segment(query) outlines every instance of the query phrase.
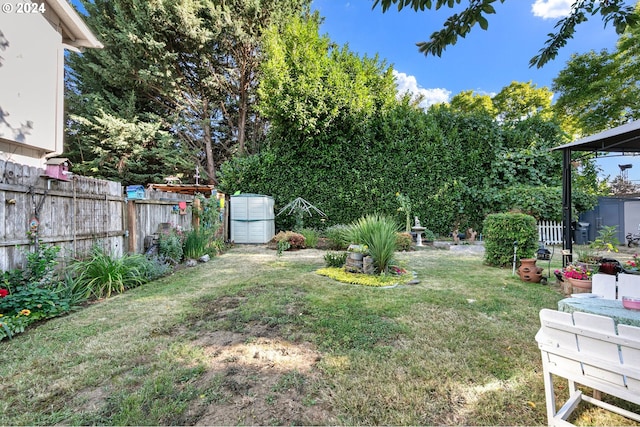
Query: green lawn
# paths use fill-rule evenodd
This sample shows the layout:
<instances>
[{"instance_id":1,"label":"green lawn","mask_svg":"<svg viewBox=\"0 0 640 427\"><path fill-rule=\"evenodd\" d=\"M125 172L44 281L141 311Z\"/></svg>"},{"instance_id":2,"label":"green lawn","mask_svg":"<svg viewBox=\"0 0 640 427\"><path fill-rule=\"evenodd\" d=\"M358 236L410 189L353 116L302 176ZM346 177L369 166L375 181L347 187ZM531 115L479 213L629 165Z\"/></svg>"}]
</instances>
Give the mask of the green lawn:
<instances>
[{"instance_id":1,"label":"green lawn","mask_svg":"<svg viewBox=\"0 0 640 427\"><path fill-rule=\"evenodd\" d=\"M541 308L555 308L561 296L557 287L521 282L510 270L484 267L481 255L430 249L396 254L405 268L417 272L420 284L381 289L338 283L313 272L323 265L323 252L313 249L277 254L263 248L238 246L209 262L91 305L68 316L51 320L0 344L0 425L100 424L105 425L231 425L335 424L352 425L546 425L542 367L534 336L539 326L538 313ZM587 407L574 422L584 425L631 424L626 420Z\"/></svg>"}]
</instances>

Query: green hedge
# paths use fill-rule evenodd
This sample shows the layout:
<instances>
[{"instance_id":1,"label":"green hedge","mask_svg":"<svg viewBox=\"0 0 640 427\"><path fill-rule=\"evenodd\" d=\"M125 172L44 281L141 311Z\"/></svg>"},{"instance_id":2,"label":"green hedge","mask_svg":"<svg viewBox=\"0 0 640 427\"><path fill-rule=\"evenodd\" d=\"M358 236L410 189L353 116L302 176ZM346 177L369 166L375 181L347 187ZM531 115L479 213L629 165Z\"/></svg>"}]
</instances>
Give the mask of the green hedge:
<instances>
[{"instance_id":1,"label":"green hedge","mask_svg":"<svg viewBox=\"0 0 640 427\"><path fill-rule=\"evenodd\" d=\"M237 191L270 195L276 200L276 211L297 197L303 197L328 215L328 220L322 225L319 217L305 218L304 227L322 228L336 224L348 224L366 214L377 213L393 217L404 224L404 212L398 212L397 192L410 196L412 207L411 219L418 215L422 225L440 235L448 235L457 225L461 231L469 227L482 232L483 222L487 214L515 209L535 215L540 219L559 219L561 211L561 154L547 149L561 139L557 128L556 138L543 139L533 132L523 133L519 128L500 125L489 117L454 113L440 108L426 113L406 105L399 105L357 126L346 120L341 127L339 122L322 134L310 136L289 135L290 140L280 140L258 155L237 158L222 165L219 177L219 189L229 195ZM285 215L276 217L276 227L290 230L294 222ZM518 197L513 187L526 188L525 196ZM533 121L531 127L540 126L539 122ZM516 140L522 148L513 147Z\"/></svg>"},{"instance_id":2,"label":"green hedge","mask_svg":"<svg viewBox=\"0 0 640 427\"><path fill-rule=\"evenodd\" d=\"M538 247L536 219L529 215L518 213L505 213L501 214L494 214L488 215L484 222L483 232L485 245L485 262L490 265L495 266L506 266L512 264L514 253L514 242L517 242L517 246L516 255L518 259L534 257Z\"/></svg>"}]
</instances>

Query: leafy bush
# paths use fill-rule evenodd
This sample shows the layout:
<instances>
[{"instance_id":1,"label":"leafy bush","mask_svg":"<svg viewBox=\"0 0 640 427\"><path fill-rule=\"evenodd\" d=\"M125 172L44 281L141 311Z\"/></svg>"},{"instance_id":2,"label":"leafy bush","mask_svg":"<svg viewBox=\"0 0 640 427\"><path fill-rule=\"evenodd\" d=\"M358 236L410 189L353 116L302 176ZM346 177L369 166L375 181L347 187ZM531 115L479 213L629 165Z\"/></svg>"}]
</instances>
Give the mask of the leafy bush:
<instances>
[{"instance_id":1,"label":"leafy bush","mask_svg":"<svg viewBox=\"0 0 640 427\"><path fill-rule=\"evenodd\" d=\"M305 238L302 234L291 231L281 231L272 238L272 242L274 242L277 244L281 242L289 242L289 248L294 249L302 249L306 247L305 242Z\"/></svg>"},{"instance_id":2,"label":"leafy bush","mask_svg":"<svg viewBox=\"0 0 640 427\"><path fill-rule=\"evenodd\" d=\"M319 233L314 229L306 228L302 228L304 229L300 229L299 233L303 235L305 239L305 246L309 248L316 248L319 240Z\"/></svg>"},{"instance_id":3,"label":"leafy bush","mask_svg":"<svg viewBox=\"0 0 640 427\"><path fill-rule=\"evenodd\" d=\"M33 321L30 317L30 311L25 309L18 313L14 315L4 315L0 316L0 341L5 338L12 338L16 334L24 332L27 326Z\"/></svg>"},{"instance_id":4,"label":"leafy bush","mask_svg":"<svg viewBox=\"0 0 640 427\"><path fill-rule=\"evenodd\" d=\"M396 240L399 227L397 222L393 219L382 215L372 214L361 218L350 226L347 236L352 243L361 244L368 246L370 256L373 258L373 265L378 273L382 273L386 272L393 259L396 248Z\"/></svg>"},{"instance_id":5,"label":"leafy bush","mask_svg":"<svg viewBox=\"0 0 640 427\"><path fill-rule=\"evenodd\" d=\"M286 240L282 240L277 242L277 255L280 256L281 256L283 252L288 250L291 248L291 244Z\"/></svg>"},{"instance_id":6,"label":"leafy bush","mask_svg":"<svg viewBox=\"0 0 640 427\"><path fill-rule=\"evenodd\" d=\"M23 332L30 323L40 320L57 316L70 310L70 300L65 292L60 292L63 287L56 276L57 257L60 247L40 245L38 250L26 254L26 266L23 271L18 269L2 273L0 288L0 340L6 337L11 338L14 334Z\"/></svg>"},{"instance_id":7,"label":"leafy bush","mask_svg":"<svg viewBox=\"0 0 640 427\"><path fill-rule=\"evenodd\" d=\"M338 250L345 250L349 245L349 240L347 236L349 229L348 225L341 224L337 224L327 228L324 232L324 234L329 242L331 249Z\"/></svg>"},{"instance_id":8,"label":"leafy bush","mask_svg":"<svg viewBox=\"0 0 640 427\"><path fill-rule=\"evenodd\" d=\"M170 229L161 233L158 240L158 254L173 262L175 264L179 264L183 257L183 245L181 232L174 229Z\"/></svg>"},{"instance_id":9,"label":"leafy bush","mask_svg":"<svg viewBox=\"0 0 640 427\"><path fill-rule=\"evenodd\" d=\"M0 312L5 316L14 316L26 309L30 311L29 319L31 322L57 316L70 310L69 301L61 296L52 285L46 286L40 286L32 284L18 285L10 294L3 298L0 298Z\"/></svg>"},{"instance_id":10,"label":"leafy bush","mask_svg":"<svg viewBox=\"0 0 640 427\"><path fill-rule=\"evenodd\" d=\"M413 238L411 234L406 232L400 232L402 233L397 233L396 240L396 245L398 250L403 251L407 251L411 250L413 242Z\"/></svg>"},{"instance_id":11,"label":"leafy bush","mask_svg":"<svg viewBox=\"0 0 640 427\"><path fill-rule=\"evenodd\" d=\"M78 260L71 263L70 268L78 287L86 290L87 297L92 296L96 298L110 297L112 293L122 293L127 289L139 286L148 281L146 273L148 259L142 255L125 255L118 259L107 254L99 246L94 246L91 258L84 260Z\"/></svg>"},{"instance_id":12,"label":"leafy bush","mask_svg":"<svg viewBox=\"0 0 640 427\"><path fill-rule=\"evenodd\" d=\"M45 285L49 284L53 281L56 267L58 263L57 258L60 248L55 246L40 245L38 250L26 253L26 265L23 270L17 269L3 273L2 278L2 282L6 288L11 291L12 287L27 285Z\"/></svg>"},{"instance_id":13,"label":"leafy bush","mask_svg":"<svg viewBox=\"0 0 640 427\"><path fill-rule=\"evenodd\" d=\"M173 265L169 262L162 256L154 256L146 259L144 263L141 259L140 270L141 274L145 277L147 281L151 281L170 274L173 270Z\"/></svg>"},{"instance_id":14,"label":"leafy bush","mask_svg":"<svg viewBox=\"0 0 640 427\"><path fill-rule=\"evenodd\" d=\"M589 246L594 249L599 253L604 252L618 252L618 247L620 243L617 237L617 228L616 224L611 226L604 226L599 230L595 240Z\"/></svg>"},{"instance_id":15,"label":"leafy bush","mask_svg":"<svg viewBox=\"0 0 640 427\"><path fill-rule=\"evenodd\" d=\"M429 242L433 242L434 241L436 236L435 235L431 230L427 229L425 229L423 233L424 235L424 240Z\"/></svg>"},{"instance_id":16,"label":"leafy bush","mask_svg":"<svg viewBox=\"0 0 640 427\"><path fill-rule=\"evenodd\" d=\"M537 231L535 218L529 215L518 213L505 213L503 214L494 214L488 215L484 222L485 258L485 262L490 265L497 266L505 266L509 265L513 262L514 250L514 242L517 242L517 249L516 256L519 258L533 258L538 247L537 242Z\"/></svg>"},{"instance_id":17,"label":"leafy bush","mask_svg":"<svg viewBox=\"0 0 640 427\"><path fill-rule=\"evenodd\" d=\"M325 265L328 267L333 267L340 268L345 265L348 254L347 252L328 252L324 255Z\"/></svg>"}]
</instances>

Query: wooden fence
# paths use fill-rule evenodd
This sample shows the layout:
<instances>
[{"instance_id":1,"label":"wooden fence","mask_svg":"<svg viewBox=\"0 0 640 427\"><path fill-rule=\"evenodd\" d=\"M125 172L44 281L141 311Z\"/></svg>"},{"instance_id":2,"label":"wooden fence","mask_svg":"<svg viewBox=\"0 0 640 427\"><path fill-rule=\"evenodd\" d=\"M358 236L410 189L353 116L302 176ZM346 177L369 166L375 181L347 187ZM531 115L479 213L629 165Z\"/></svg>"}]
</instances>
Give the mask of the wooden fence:
<instances>
[{"instance_id":1,"label":"wooden fence","mask_svg":"<svg viewBox=\"0 0 640 427\"><path fill-rule=\"evenodd\" d=\"M537 223L538 233L538 241L542 242L546 244L561 244L563 241L563 222L547 221L540 221Z\"/></svg>"},{"instance_id":2,"label":"wooden fence","mask_svg":"<svg viewBox=\"0 0 640 427\"><path fill-rule=\"evenodd\" d=\"M61 258L86 255L96 243L113 256L120 256L125 252L140 253L144 251L145 236L154 234L161 223L169 223L187 229L191 227L191 209L179 209L179 202L192 203L193 196L147 190L144 200L127 200L121 183L73 175L68 182L45 177L42 169L0 161L0 271L23 267L26 252L34 250L36 239L39 244L53 244L61 247Z\"/></svg>"}]
</instances>

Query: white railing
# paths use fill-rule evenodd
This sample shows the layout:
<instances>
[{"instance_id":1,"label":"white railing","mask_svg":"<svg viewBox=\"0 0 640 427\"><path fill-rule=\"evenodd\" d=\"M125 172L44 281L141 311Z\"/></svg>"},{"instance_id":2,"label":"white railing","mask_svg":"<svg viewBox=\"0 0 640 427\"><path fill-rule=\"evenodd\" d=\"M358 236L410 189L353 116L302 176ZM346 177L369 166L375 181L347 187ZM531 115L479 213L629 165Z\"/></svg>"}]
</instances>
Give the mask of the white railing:
<instances>
[{"instance_id":1,"label":"white railing","mask_svg":"<svg viewBox=\"0 0 640 427\"><path fill-rule=\"evenodd\" d=\"M538 241L542 242L546 244L561 244L563 240L563 222L547 221L540 221L537 223L538 233Z\"/></svg>"}]
</instances>

